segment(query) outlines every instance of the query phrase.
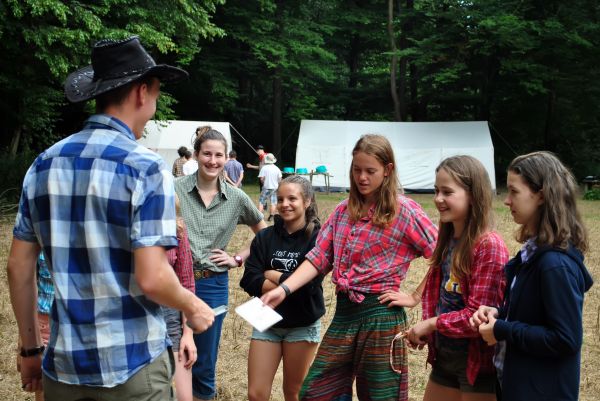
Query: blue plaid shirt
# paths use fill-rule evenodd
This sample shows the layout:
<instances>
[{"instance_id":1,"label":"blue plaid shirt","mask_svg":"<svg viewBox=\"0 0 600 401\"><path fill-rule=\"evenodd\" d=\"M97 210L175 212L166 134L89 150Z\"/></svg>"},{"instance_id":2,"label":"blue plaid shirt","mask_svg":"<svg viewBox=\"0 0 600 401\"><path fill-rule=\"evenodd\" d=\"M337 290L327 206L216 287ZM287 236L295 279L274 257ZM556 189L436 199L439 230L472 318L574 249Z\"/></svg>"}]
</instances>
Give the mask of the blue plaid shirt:
<instances>
[{"instance_id":1,"label":"blue plaid shirt","mask_svg":"<svg viewBox=\"0 0 600 401\"><path fill-rule=\"evenodd\" d=\"M57 143L38 156L26 174L13 236L21 240L40 243L55 283L55 301L51 310L51 336L42 366L44 373L51 379L70 384L112 387L125 382L138 371L159 356L170 344L160 306L145 297L134 278L133 250L142 247L157 246L172 247L177 245L173 179L160 156L136 143L133 133L123 122L106 115L94 115L87 121L83 130Z\"/></svg>"}]
</instances>

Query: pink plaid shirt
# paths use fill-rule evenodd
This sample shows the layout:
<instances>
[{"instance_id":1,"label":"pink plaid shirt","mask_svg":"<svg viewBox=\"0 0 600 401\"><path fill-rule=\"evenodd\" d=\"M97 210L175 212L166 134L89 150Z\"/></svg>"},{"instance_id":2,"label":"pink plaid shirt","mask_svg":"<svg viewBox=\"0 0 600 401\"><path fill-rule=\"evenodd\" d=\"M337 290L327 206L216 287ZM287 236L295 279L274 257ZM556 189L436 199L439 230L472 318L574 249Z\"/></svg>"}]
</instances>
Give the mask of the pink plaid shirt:
<instances>
[{"instance_id":1,"label":"pink plaid shirt","mask_svg":"<svg viewBox=\"0 0 600 401\"><path fill-rule=\"evenodd\" d=\"M488 346L481 338L478 332L472 330L469 324L469 319L481 305L499 306L502 300L506 283L503 269L508 260L509 254L503 239L495 232L488 232L481 237L473 247L471 273L468 278L461 280L460 285L465 308L460 310L441 314L438 318L436 326L439 333L451 338L469 338L467 366L467 378L472 386L479 372L490 374L494 371L492 360L495 348ZM436 316L436 309L440 295L441 277L441 268L435 266L430 269L422 298L423 320ZM428 363L433 364L435 357L435 342L432 334L428 343Z\"/></svg>"},{"instance_id":2,"label":"pink plaid shirt","mask_svg":"<svg viewBox=\"0 0 600 401\"><path fill-rule=\"evenodd\" d=\"M167 255L169 263L173 268L182 286L195 294L195 286L193 268L193 259L190 245L187 233L187 227L184 227L181 231L181 238L178 231L178 239L179 243L178 246L167 251Z\"/></svg>"},{"instance_id":3,"label":"pink plaid shirt","mask_svg":"<svg viewBox=\"0 0 600 401\"><path fill-rule=\"evenodd\" d=\"M398 290L412 260L420 256L428 258L432 255L437 236L437 229L427 216L419 204L403 195L398 195L398 216L387 227L383 228L373 225L371 221L374 210L373 206L369 211L368 215L355 222L351 221L347 209L348 200L341 202L327 220L318 235L315 247L305 257L324 275L333 270L332 279L337 291L347 292L350 300L356 303L363 302L365 292L377 294L389 289Z\"/></svg>"}]
</instances>

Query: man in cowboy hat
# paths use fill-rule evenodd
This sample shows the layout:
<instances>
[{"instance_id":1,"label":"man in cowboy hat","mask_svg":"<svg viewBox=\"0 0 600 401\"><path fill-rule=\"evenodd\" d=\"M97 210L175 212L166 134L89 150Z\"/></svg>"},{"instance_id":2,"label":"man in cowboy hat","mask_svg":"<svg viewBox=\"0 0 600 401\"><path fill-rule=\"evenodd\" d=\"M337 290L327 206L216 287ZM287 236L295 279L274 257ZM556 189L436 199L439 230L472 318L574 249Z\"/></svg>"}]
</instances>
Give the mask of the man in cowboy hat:
<instances>
[{"instance_id":1,"label":"man in cowboy hat","mask_svg":"<svg viewBox=\"0 0 600 401\"><path fill-rule=\"evenodd\" d=\"M135 36L121 41L103 40L94 45L91 56L92 64L69 75L65 83L66 96L73 103L95 98L97 113L86 121L83 130L60 141L38 156L25 176L7 269L12 304L18 324L22 348L21 379L25 391L45 389L46 400L172 400L173 359L159 303L182 310L195 333L206 330L214 320L214 312L192 293L182 287L167 260L165 249L177 245L173 177L160 157L137 143L148 120L154 115L161 81L175 81L187 77L186 71L167 65L157 65ZM55 286L55 299L51 313L51 336L44 357L35 315L35 264L40 249L44 250Z\"/></svg>"},{"instance_id":2,"label":"man in cowboy hat","mask_svg":"<svg viewBox=\"0 0 600 401\"><path fill-rule=\"evenodd\" d=\"M270 214L267 221L271 221L277 210L277 189L282 178L282 172L275 164L277 160L272 153L266 153L264 159L264 165L261 169L258 177L262 184L262 188L259 199L259 211L262 212L266 207L268 199L270 202Z\"/></svg>"}]
</instances>

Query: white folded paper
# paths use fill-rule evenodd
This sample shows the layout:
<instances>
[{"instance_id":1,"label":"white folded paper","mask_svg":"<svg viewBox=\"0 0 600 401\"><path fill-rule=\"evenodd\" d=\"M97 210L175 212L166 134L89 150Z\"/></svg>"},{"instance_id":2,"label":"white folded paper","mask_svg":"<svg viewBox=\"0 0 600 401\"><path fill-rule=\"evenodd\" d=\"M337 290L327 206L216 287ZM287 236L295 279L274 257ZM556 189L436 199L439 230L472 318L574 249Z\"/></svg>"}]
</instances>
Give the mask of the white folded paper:
<instances>
[{"instance_id":1,"label":"white folded paper","mask_svg":"<svg viewBox=\"0 0 600 401\"><path fill-rule=\"evenodd\" d=\"M266 330L276 323L282 320L282 316L269 307L263 304L260 298L254 297L235 308L236 313L242 317L256 329L261 332Z\"/></svg>"}]
</instances>

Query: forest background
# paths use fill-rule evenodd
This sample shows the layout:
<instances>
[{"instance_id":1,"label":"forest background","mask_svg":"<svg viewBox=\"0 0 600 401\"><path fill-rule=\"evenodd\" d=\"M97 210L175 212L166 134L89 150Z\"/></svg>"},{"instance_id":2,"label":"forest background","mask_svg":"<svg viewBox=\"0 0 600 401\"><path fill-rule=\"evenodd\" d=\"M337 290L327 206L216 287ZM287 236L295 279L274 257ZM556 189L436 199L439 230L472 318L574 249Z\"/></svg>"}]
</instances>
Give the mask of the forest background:
<instances>
[{"instance_id":1,"label":"forest background","mask_svg":"<svg viewBox=\"0 0 600 401\"><path fill-rule=\"evenodd\" d=\"M98 39L138 35L159 62L174 63L190 72L190 81L164 88L156 118L229 122L253 144L262 144L286 164L292 166L300 119L399 121L488 121L492 133L499 182L503 182L506 165L515 155L544 148L555 152L572 167L578 179L588 175L600 175L600 2L593 0L402 0L180 0L176 1L146 0L63 1L59 0L0 0L0 177L0 199L17 199L24 173L36 154L57 140L78 130L93 108L93 104L67 104L62 85L68 73L88 64L91 45ZM253 151L234 134L235 146L242 161L255 161Z\"/></svg>"}]
</instances>

